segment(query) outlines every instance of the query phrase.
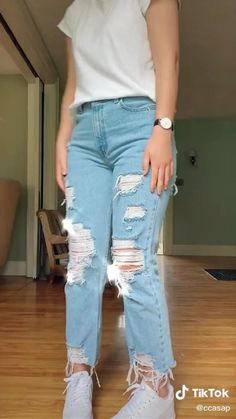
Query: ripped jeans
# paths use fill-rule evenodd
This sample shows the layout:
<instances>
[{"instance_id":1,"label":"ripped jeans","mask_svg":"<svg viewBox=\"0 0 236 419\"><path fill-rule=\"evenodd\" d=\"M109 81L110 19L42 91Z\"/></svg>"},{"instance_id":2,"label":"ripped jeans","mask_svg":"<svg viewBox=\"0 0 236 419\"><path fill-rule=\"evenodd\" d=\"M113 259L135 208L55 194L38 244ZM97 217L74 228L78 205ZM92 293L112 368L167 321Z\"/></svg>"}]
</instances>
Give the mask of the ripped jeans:
<instances>
[{"instance_id":1,"label":"ripped jeans","mask_svg":"<svg viewBox=\"0 0 236 419\"><path fill-rule=\"evenodd\" d=\"M165 296L164 283L160 278L157 266L157 249L160 231L167 206L170 197L178 192L176 184L176 156L177 152L174 135L172 135L172 146L174 165L174 172L167 189L160 194L150 192L150 171L144 176L142 172L142 162L145 146L152 133L156 104L147 97L141 96L88 102L78 107L75 116L75 123L70 140L67 146L67 172L65 183L66 216L63 221L64 227L68 232L69 258L65 288L66 304L66 336L67 356L66 375L70 374L74 363L84 363L90 365L93 372L99 358L101 335L101 315L103 291L107 278L118 287L118 295L122 294L124 302L125 332L130 364L127 380L130 385L132 372L135 373L134 383L146 367L155 372L151 379L173 377L171 368L177 366L172 351L168 312ZM112 262L108 260L109 250Z\"/></svg>"}]
</instances>

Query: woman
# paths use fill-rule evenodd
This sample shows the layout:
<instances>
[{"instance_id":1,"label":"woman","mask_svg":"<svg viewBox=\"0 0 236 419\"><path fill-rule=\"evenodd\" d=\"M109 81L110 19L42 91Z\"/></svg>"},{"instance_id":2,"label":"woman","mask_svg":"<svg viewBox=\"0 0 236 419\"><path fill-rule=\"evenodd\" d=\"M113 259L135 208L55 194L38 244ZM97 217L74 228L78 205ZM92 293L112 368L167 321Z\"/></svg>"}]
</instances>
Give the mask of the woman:
<instances>
[{"instance_id":1,"label":"woman","mask_svg":"<svg viewBox=\"0 0 236 419\"><path fill-rule=\"evenodd\" d=\"M59 187L65 192L66 214L63 225L68 232L69 248L69 260L66 287L66 330L67 362L65 379L67 383L63 419L92 419L92 376L100 354L102 294L107 277L116 284L124 299L125 327L130 364L127 380L129 384L127 391L134 390L128 401L112 419L175 419L173 387L170 381L173 376L171 368L177 366L172 351L168 316L163 283L160 279L157 268L156 252L161 225L170 196L177 193L176 181L176 147L173 129L178 87L179 49L178 37L178 0L74 0L57 26L66 34L68 75L61 107L61 117L56 146L56 177ZM111 254L113 263L108 265L109 242L112 236ZM134 371L134 381L130 380Z\"/></svg>"}]
</instances>

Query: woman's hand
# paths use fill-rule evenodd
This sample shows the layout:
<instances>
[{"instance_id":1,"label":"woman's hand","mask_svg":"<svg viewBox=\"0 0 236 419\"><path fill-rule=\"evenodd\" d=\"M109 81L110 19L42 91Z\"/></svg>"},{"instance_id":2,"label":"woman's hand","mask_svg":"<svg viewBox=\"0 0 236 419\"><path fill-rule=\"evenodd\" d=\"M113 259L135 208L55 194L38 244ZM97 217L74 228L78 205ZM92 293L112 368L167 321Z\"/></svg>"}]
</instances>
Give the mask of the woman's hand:
<instances>
[{"instance_id":1,"label":"woman's hand","mask_svg":"<svg viewBox=\"0 0 236 419\"><path fill-rule=\"evenodd\" d=\"M65 143L61 141L57 141L56 144L56 180L58 185L61 190L65 193L65 179L64 177L67 173L67 150L66 143Z\"/></svg>"},{"instance_id":2,"label":"woman's hand","mask_svg":"<svg viewBox=\"0 0 236 419\"><path fill-rule=\"evenodd\" d=\"M162 189L167 189L169 181L173 174L174 166L172 152L172 131L166 130L159 126L154 126L153 133L148 142L145 148L143 160L142 164L143 170L143 174L146 175L149 170L149 165L151 165L151 172L150 191L153 192L156 190L159 195L164 190Z\"/></svg>"}]
</instances>

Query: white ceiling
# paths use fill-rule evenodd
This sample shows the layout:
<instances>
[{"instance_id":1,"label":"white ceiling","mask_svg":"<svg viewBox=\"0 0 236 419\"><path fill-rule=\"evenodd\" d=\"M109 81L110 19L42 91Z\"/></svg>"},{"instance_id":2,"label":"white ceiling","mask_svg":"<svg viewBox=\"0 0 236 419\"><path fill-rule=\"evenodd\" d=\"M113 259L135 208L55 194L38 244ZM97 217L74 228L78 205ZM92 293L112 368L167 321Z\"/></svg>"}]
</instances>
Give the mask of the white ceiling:
<instances>
[{"instance_id":1,"label":"white ceiling","mask_svg":"<svg viewBox=\"0 0 236 419\"><path fill-rule=\"evenodd\" d=\"M178 106L180 116L186 117L199 116L210 116L215 117L236 115L235 99L236 95L236 26L235 22L236 10L236 0L182 0L182 7L180 13L181 61L179 105ZM56 26L63 15L66 8L72 0L25 0L45 44L55 64L63 84L66 77L65 47L64 36Z\"/></svg>"}]
</instances>

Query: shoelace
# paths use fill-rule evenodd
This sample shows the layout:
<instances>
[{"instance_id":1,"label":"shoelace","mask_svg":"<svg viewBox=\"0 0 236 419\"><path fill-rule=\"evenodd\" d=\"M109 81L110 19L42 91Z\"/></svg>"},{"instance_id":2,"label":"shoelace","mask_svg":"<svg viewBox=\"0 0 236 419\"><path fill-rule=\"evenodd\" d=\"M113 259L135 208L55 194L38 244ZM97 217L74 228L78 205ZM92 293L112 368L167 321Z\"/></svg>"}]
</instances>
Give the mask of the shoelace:
<instances>
[{"instance_id":1,"label":"shoelace","mask_svg":"<svg viewBox=\"0 0 236 419\"><path fill-rule=\"evenodd\" d=\"M129 401L122 409L122 414L127 415L127 419L128 419L128 417L136 414L139 403L138 402L139 397L138 396L140 392L145 390L145 385L141 382L142 383L137 383L130 385L127 389L123 394L123 395L130 391L131 391L130 395L129 396Z\"/></svg>"},{"instance_id":2,"label":"shoelace","mask_svg":"<svg viewBox=\"0 0 236 419\"><path fill-rule=\"evenodd\" d=\"M134 391L130 393L129 398L130 399L132 395L136 393L139 390L143 389L143 390L145 389L145 385L141 382L142 383L136 383L129 386L125 391L124 393L123 391L123 395L132 390L133 389Z\"/></svg>"},{"instance_id":3,"label":"shoelace","mask_svg":"<svg viewBox=\"0 0 236 419\"><path fill-rule=\"evenodd\" d=\"M92 369L91 376L94 371L94 375L95 374L98 386L101 387L101 386L98 376L97 372L95 368L96 367L92 367Z\"/></svg>"},{"instance_id":4,"label":"shoelace","mask_svg":"<svg viewBox=\"0 0 236 419\"><path fill-rule=\"evenodd\" d=\"M69 395L72 402L75 403L79 400L85 404L86 405L89 399L88 384L86 381L86 378L82 375L75 376L73 375L65 378L64 377L64 381L68 383L64 391L63 390L63 394L69 390L70 388L70 395ZM78 384L80 383L79 390L78 388Z\"/></svg>"}]
</instances>

